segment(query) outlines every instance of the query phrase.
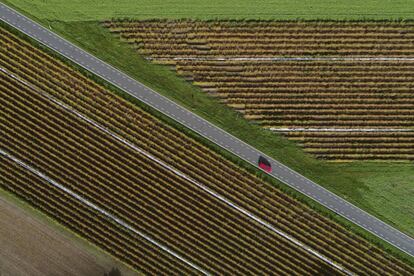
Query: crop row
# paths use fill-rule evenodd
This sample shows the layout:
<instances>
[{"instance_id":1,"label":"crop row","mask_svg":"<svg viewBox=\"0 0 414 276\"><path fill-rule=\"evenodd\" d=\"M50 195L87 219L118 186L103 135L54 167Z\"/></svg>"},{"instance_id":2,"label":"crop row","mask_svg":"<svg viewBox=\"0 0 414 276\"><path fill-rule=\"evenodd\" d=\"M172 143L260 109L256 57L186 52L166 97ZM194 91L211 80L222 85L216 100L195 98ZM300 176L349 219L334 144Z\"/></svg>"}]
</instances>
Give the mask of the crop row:
<instances>
[{"instance_id":1,"label":"crop row","mask_svg":"<svg viewBox=\"0 0 414 276\"><path fill-rule=\"evenodd\" d=\"M396 148L387 149L375 148L377 149L364 148L360 149L356 148L322 148L310 147L305 149L306 152L323 156L324 158L329 156L342 155L347 156L354 154L354 155L358 154L363 155L373 155L377 154L380 156L387 156L396 154L401 156L405 156L404 160L405 159L413 160L414 155L414 151L411 146L411 148L406 148L402 149L400 148L396 149ZM383 157L379 157L380 160Z\"/></svg>"},{"instance_id":2,"label":"crop row","mask_svg":"<svg viewBox=\"0 0 414 276\"><path fill-rule=\"evenodd\" d=\"M187 52L186 55L197 54L197 50L209 50L211 55L225 54L229 52L239 55L258 54L264 54L273 53L276 55L284 53L290 53L303 54L315 52L320 52L322 53L336 50L340 53L359 54L360 52L373 53L377 52L392 55L392 53L404 52L411 53L414 47L411 44L405 45L396 41L379 45L373 41L354 41L346 43L346 41L342 42L324 42L316 39L314 45L303 45L312 41L299 41L295 43L295 41L280 41L279 44L274 45L267 43L260 44L256 43L246 44L241 44L236 42L223 44L219 43L192 44L188 41L185 43L168 45L159 40L142 42L133 40L128 43L140 43L138 46L155 55L161 55L166 54L170 56L174 56L175 52Z\"/></svg>"},{"instance_id":3,"label":"crop row","mask_svg":"<svg viewBox=\"0 0 414 276\"><path fill-rule=\"evenodd\" d=\"M226 60L212 59L202 59L200 56L200 59L184 59L177 61L177 68L189 69L189 71L221 71L225 70L236 71L237 68L240 71L257 71L257 68L264 72L269 71L276 71L281 67L287 70L298 70L315 68L319 69L326 68L333 70L338 70L347 71L355 69L359 71L390 68L394 70L398 70L398 68L411 68L414 66L414 62L410 60L398 59L394 60L390 59L368 60L340 59L333 62L329 59L323 59L307 60L305 59L300 62L296 60L279 60L275 57L271 60L263 59L251 60L230 59ZM275 60L279 62L274 62Z\"/></svg>"},{"instance_id":4,"label":"crop row","mask_svg":"<svg viewBox=\"0 0 414 276\"><path fill-rule=\"evenodd\" d=\"M293 27L298 26L302 28L324 25L325 26L349 26L351 27L360 26L364 27L375 26L383 28L391 27L400 27L401 25L409 27L414 25L412 21L404 21L399 22L395 21L343 21L325 20L321 21L307 20L288 20L284 21L266 20L257 20L253 19L245 20L239 20L235 19L229 20L210 20L206 21L187 19L179 19L175 20L163 19L149 19L140 21L127 19L125 20L111 20L103 22L106 24L116 26L144 25L151 26L163 26L171 24L180 24L184 26L188 25L192 26L197 25L205 26L207 22L211 26L220 26L223 24L248 27L273 28L273 26L287 25Z\"/></svg>"},{"instance_id":5,"label":"crop row","mask_svg":"<svg viewBox=\"0 0 414 276\"><path fill-rule=\"evenodd\" d=\"M261 44L265 42L275 42L292 38L293 40L300 39L307 41L314 41L318 39L330 41L336 39L342 39L346 42L351 41L363 40L364 37L369 41L376 41L380 39L391 39L391 41L400 41L406 44L406 39L413 39L414 32L406 32L403 36L401 32L388 30L384 32L377 30L366 30L366 32L354 32L343 29L342 33L337 30L320 29L318 32L308 30L296 32L290 30L280 31L283 29L275 29L268 31L258 29L256 32L246 32L243 30L211 30L192 28L183 29L177 32L175 28L164 29L146 28L113 28L109 27L113 33L122 34L125 39L132 40L155 41L161 39L167 40L178 39L178 44L185 40L189 43L203 43L207 42L216 43L221 43L220 37L233 42L256 43Z\"/></svg>"},{"instance_id":6,"label":"crop row","mask_svg":"<svg viewBox=\"0 0 414 276\"><path fill-rule=\"evenodd\" d=\"M347 154L342 153L338 154L326 154L326 152L311 152L311 154L315 155L324 160L331 161L341 160L342 162L361 161L367 160L372 161L392 161L397 159L400 160L407 160L411 161L414 160L414 155L404 154L393 154L395 153L385 154L369 153L351 152Z\"/></svg>"},{"instance_id":7,"label":"crop row","mask_svg":"<svg viewBox=\"0 0 414 276\"><path fill-rule=\"evenodd\" d=\"M280 103L276 99L284 100L285 104L287 100L296 100L297 106L307 106L311 109L319 106L314 104L318 101L325 103L330 103L334 105L343 104L345 100L349 101L345 104L352 104L354 100L358 102L354 106L367 106L374 107L379 102L372 102L382 100L382 102L387 104L396 110L411 109L412 104L400 102L404 100L410 101L412 97L411 93L404 91L393 91L393 94L386 95L387 91L372 91L360 92L361 97L356 91L346 91L351 93L349 93L338 91L312 91L306 94L299 90L293 91L290 93L280 89L279 91L271 92L264 92L258 93L244 92L221 93L216 95L220 100L230 103L258 104L259 103ZM307 105L297 101L308 101ZM380 109L386 108L386 105L380 107ZM360 99L367 99L367 103ZM392 104L393 100L397 102L396 104Z\"/></svg>"},{"instance_id":8,"label":"crop row","mask_svg":"<svg viewBox=\"0 0 414 276\"><path fill-rule=\"evenodd\" d=\"M248 38L253 39L258 37L268 39L291 36L296 37L304 36L305 37L355 37L367 35L369 37L383 37L402 38L413 35L412 24L394 24L390 23L386 24L365 22L357 24L348 24L341 22L336 23L330 22L322 22L317 24L297 22L264 22L261 24L256 24L252 22L247 23L239 21L232 22L232 24L222 21L211 22L201 21L186 21L153 22L143 21L121 22L113 21L111 22L104 22L103 25L116 33L122 33L139 37L160 37L158 36L185 38L206 37L218 38L223 37L225 38L230 37L234 39L241 38Z\"/></svg>"},{"instance_id":9,"label":"crop row","mask_svg":"<svg viewBox=\"0 0 414 276\"><path fill-rule=\"evenodd\" d=\"M279 127L289 127L293 128L297 127L320 128L364 128L368 129L373 128L398 128L396 129L405 128L414 128L414 122L410 121L393 121L391 120L387 121L383 120L379 121L374 119L369 120L357 119L354 120L350 119L346 121L335 120L334 118L330 119L322 120L302 121L298 120L289 120L285 119L283 120L277 121L278 117L270 117L269 120L265 119L262 117L251 115L245 115L246 118L253 120L261 120L260 124L266 127L270 127L274 128Z\"/></svg>"},{"instance_id":10,"label":"crop row","mask_svg":"<svg viewBox=\"0 0 414 276\"><path fill-rule=\"evenodd\" d=\"M199 71L195 71L191 76L194 81L214 81L218 82L223 81L228 81L232 82L236 80L251 81L267 81L278 80L279 78L283 78L283 80L296 81L295 77L305 77L312 81L313 78L324 77L328 80L332 79L338 81L344 78L353 78L357 81L366 81L375 80L380 77L386 78L386 81L391 81L394 79L397 81L407 80L405 81L412 81L413 75L409 68L400 68L403 70L391 71L386 71L387 68L383 68L381 72L376 70L356 72L350 68L346 71L334 71L329 68L329 71L323 71L319 68L308 68L309 72L299 71L291 71L287 68L281 67L276 71L272 71L263 72L260 68L256 68L256 71L243 71L231 74L226 72L208 71L203 72ZM303 68L305 71L307 68Z\"/></svg>"},{"instance_id":11,"label":"crop row","mask_svg":"<svg viewBox=\"0 0 414 276\"><path fill-rule=\"evenodd\" d=\"M316 139L321 139L330 138L336 136L337 139L376 139L374 140L381 139L407 139L414 138L414 131L408 132L391 132L393 131L385 132L331 132L327 131L311 132L297 132L293 131L288 133L289 137L298 138L302 137L305 138L310 138L314 137Z\"/></svg>"},{"instance_id":12,"label":"crop row","mask_svg":"<svg viewBox=\"0 0 414 276\"><path fill-rule=\"evenodd\" d=\"M290 72L301 73L307 72L314 73L339 73L343 74L360 73L378 73L387 72L391 74L394 72L405 72L414 68L414 61L405 61L363 60L335 60L335 63L331 60L304 60L300 61L284 60L249 60L245 61L241 60L232 60L216 61L208 60L179 60L176 67L178 71L188 72L190 74L222 75L226 74L237 73L237 75L244 75L255 74L259 75L272 74L285 74Z\"/></svg>"},{"instance_id":13,"label":"crop row","mask_svg":"<svg viewBox=\"0 0 414 276\"><path fill-rule=\"evenodd\" d=\"M414 126L414 95L412 91L412 71L414 63L410 61L323 61L225 61L195 61L181 60L176 63L177 72L216 97L222 102L239 111L248 119L257 121L266 127L355 128L405 128ZM305 150L322 158L333 159L334 157L359 160L369 159L387 160L394 159L412 159L412 155L402 154L402 150L413 145L402 141L374 142L355 143L352 139L342 136L340 132L331 132L329 138L321 139L316 132L301 132L294 140L300 140ZM331 150L339 148L347 150L348 154L337 154ZM387 132L377 132L377 137L387 137ZM369 137L370 132L361 132L358 136ZM399 132L393 135L397 137L405 134ZM306 137L314 137L310 143ZM292 139L292 135L285 133L288 138ZM345 137L339 141L336 137Z\"/></svg>"},{"instance_id":14,"label":"crop row","mask_svg":"<svg viewBox=\"0 0 414 276\"><path fill-rule=\"evenodd\" d=\"M232 88L236 90L241 89L257 89L259 90L264 88L271 89L285 88L289 88L293 90L298 89L306 89L308 86L310 90L323 88L327 88L333 90L337 87L345 88L358 89L362 88L369 89L376 88L380 89L391 88L398 88L407 87L412 88L412 83L406 83L402 86L400 82L354 82L345 81L339 82L332 82L326 81L312 82L308 83L303 81L290 82L290 81L271 81L262 83L246 82L242 83L238 82L222 82L218 83L212 82L195 82L193 83L203 88L212 88L217 89L220 85L220 88Z\"/></svg>"},{"instance_id":15,"label":"crop row","mask_svg":"<svg viewBox=\"0 0 414 276\"><path fill-rule=\"evenodd\" d=\"M414 79L411 73L410 74L399 76L391 76L387 75L383 76L380 75L376 76L366 76L362 77L356 76L348 77L350 76L340 76L336 75L332 77L326 76L325 79L323 75L319 76L315 74L311 76L301 75L292 75L288 76L279 76L257 77L235 76L230 76L208 77L202 78L194 77L194 80L198 82L210 82L220 87L224 83L228 83L232 84L236 83L241 86L260 83L277 85L279 83L287 83L292 84L305 82L310 84L315 83L329 83L334 86L338 83L350 82L359 83L375 83L378 85L389 83L399 83L402 87L407 83L411 85Z\"/></svg>"},{"instance_id":16,"label":"crop row","mask_svg":"<svg viewBox=\"0 0 414 276\"><path fill-rule=\"evenodd\" d=\"M104 22L103 25L122 37L126 41L137 46L141 53L156 57L192 56L203 55L263 56L268 55L305 55L309 54L336 55L367 55L404 56L413 54L414 47L411 41L414 34L410 24L399 23L377 24L365 24L361 22L354 24L327 22L322 22L315 24L310 23L306 24L291 22L267 22L260 24L237 21L230 22L222 21L214 22L192 21L186 22L181 20L164 22L148 21L124 22Z\"/></svg>"},{"instance_id":17,"label":"crop row","mask_svg":"<svg viewBox=\"0 0 414 276\"><path fill-rule=\"evenodd\" d=\"M108 128L128 139L160 159L174 166L199 182L224 195L241 206L279 226L286 232L306 243L311 243L312 247L356 271L370 271L374 274L379 271L384 271L402 273L407 268L402 264L348 232L339 226L318 215L309 209L277 190L262 183L250 175L238 169L233 165L192 140L123 101L61 64L56 64L43 54L14 41L10 36L5 36L7 52L2 52L5 62L0 61L4 66L45 90L62 101L71 105ZM371 250L370 254L365 254L367 247ZM12 52L18 49L18 55ZM41 72L46 69L46 73Z\"/></svg>"},{"instance_id":18,"label":"crop row","mask_svg":"<svg viewBox=\"0 0 414 276\"><path fill-rule=\"evenodd\" d=\"M315 154L320 158L329 159L339 158L345 160L362 160L365 158L371 160L389 160L396 159L407 160L412 160L414 155L408 151L414 147L414 131L400 132L292 132L284 133L290 139L296 141L304 147L306 151ZM338 150L341 150L341 154L338 154Z\"/></svg>"},{"instance_id":19,"label":"crop row","mask_svg":"<svg viewBox=\"0 0 414 276\"><path fill-rule=\"evenodd\" d=\"M335 110L326 112L319 110L314 113L311 112L319 107L325 107L329 108L330 104L324 105L318 105L315 109L310 108L304 109L298 107L290 109L285 109L283 104L272 104L261 107L263 109L254 109L250 110L248 105L244 114L251 116L257 116L257 118L261 118L275 120L283 120L287 122L292 120L315 121L321 121L325 120L332 121L339 121L360 120L392 122L393 121L407 121L402 123L401 127L404 124L414 123L412 110L408 110L394 111L390 108L390 112L380 110L370 113L371 109L361 107L357 108L351 108L347 110Z\"/></svg>"},{"instance_id":20,"label":"crop row","mask_svg":"<svg viewBox=\"0 0 414 276\"><path fill-rule=\"evenodd\" d=\"M359 152L382 153L387 153L392 152L400 154L401 153L413 153L413 149L414 143L395 143L391 142L385 143L375 143L377 144L370 143L364 144L361 150L361 143L353 143L345 142L341 143L339 142L330 144L328 148L332 151L352 151L356 152L361 151ZM326 143L316 142L308 142L307 140L306 145L307 149L318 149L318 151L321 147L326 147ZM378 147L385 145L388 147L386 149Z\"/></svg>"},{"instance_id":21,"label":"crop row","mask_svg":"<svg viewBox=\"0 0 414 276\"><path fill-rule=\"evenodd\" d=\"M135 268L146 273L164 273L176 275L181 275L185 273L195 274L196 273L177 260L151 244L142 238L120 227L97 212L95 212L81 204L72 197L46 182L37 176L29 172L7 158L0 157L0 187L16 194L44 212L59 222L110 253L118 258L123 260Z\"/></svg>"},{"instance_id":22,"label":"crop row","mask_svg":"<svg viewBox=\"0 0 414 276\"><path fill-rule=\"evenodd\" d=\"M273 48L271 49L257 49L252 46L252 50L246 49L237 49L237 44L232 48L212 48L208 45L193 46L189 49L181 48L180 49L168 48L165 46L149 49L139 47L146 44L139 44L134 48L138 49L138 53L147 56L151 56L155 62L162 64L163 63L170 63L174 64L173 58L198 57L221 57L225 55L233 57L250 58L271 58L275 56L310 56L314 55L327 56L358 56L362 57L370 55L375 55L384 57L391 56L395 57L396 56L408 57L413 55L414 51L414 46L412 48L400 46L386 45L382 48L378 48L373 45L375 44L355 47L356 46L345 47L342 45L327 46L323 47L315 46L314 49L304 47L299 44L286 48L278 50ZM169 60L172 62L165 62Z\"/></svg>"}]
</instances>

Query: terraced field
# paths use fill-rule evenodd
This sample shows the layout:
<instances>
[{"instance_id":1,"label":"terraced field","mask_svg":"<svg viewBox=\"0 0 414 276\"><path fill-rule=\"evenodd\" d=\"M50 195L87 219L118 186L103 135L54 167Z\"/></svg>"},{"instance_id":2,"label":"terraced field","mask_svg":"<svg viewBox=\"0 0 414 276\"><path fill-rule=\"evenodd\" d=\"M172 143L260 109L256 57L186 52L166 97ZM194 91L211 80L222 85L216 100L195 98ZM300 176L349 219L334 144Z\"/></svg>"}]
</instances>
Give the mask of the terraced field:
<instances>
[{"instance_id":1,"label":"terraced field","mask_svg":"<svg viewBox=\"0 0 414 276\"><path fill-rule=\"evenodd\" d=\"M353 22L305 21L301 22L289 21L205 21L183 20L147 20L145 21L120 21L104 22L105 26L110 28L112 32L120 33L124 39L131 43L138 44L141 53L147 54L155 58L171 58L179 56L226 56L249 57L258 56L262 57L316 55L356 56L361 55L409 56L413 54L414 48L412 41L414 37L413 22Z\"/></svg>"},{"instance_id":2,"label":"terraced field","mask_svg":"<svg viewBox=\"0 0 414 276\"><path fill-rule=\"evenodd\" d=\"M105 26L138 49L139 53L159 63L174 65L177 73L242 113L248 119L259 122L264 127L283 132L291 139L299 141L306 151L328 160L414 160L413 142L414 128L413 58L414 31L412 22L405 23L393 22L303 22L195 21L154 21L104 22Z\"/></svg>"},{"instance_id":3,"label":"terraced field","mask_svg":"<svg viewBox=\"0 0 414 276\"><path fill-rule=\"evenodd\" d=\"M0 106L0 148L66 187L202 268L214 274L296 274L300 275L341 274L315 256L229 206L199 187L204 186L271 224L293 238L355 273L375 275L391 274L395 275L414 274L413 269L340 226L321 216L306 206L244 171L194 140L184 135L88 79L76 71L7 31L0 28ZM57 220L142 272L183 275L197 272L148 241L97 212L2 155L0 165L0 185L24 198Z\"/></svg>"}]
</instances>

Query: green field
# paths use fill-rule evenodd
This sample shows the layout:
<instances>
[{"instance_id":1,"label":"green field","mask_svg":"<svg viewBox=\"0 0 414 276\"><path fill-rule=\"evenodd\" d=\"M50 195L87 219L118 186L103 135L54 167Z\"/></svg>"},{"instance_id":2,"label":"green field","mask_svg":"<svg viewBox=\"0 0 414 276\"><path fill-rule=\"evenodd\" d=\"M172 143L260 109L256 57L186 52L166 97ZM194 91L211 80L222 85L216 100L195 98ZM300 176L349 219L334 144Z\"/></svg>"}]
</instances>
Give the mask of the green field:
<instances>
[{"instance_id":1,"label":"green field","mask_svg":"<svg viewBox=\"0 0 414 276\"><path fill-rule=\"evenodd\" d=\"M275 2L263 1L259 5L249 1L238 1L237 7L229 2L219 5L210 0L208 7L196 1L187 1L192 5L178 4L173 4L173 1L166 1L166 6L160 5L161 1L140 1L136 9L129 7L136 1L113 1L71 1L66 3L62 1L20 0L8 0L16 7L25 12L85 49L159 92L180 103L236 136L253 145L267 154L281 161L313 180L388 223L393 225L408 234L414 237L414 165L409 162L378 163L374 162L342 163L329 163L317 160L306 154L294 144L281 136L262 129L258 126L245 120L238 114L175 75L168 67L152 64L137 55L134 50L122 43L99 24L98 20L131 16L136 18L161 17L235 18L273 18L282 19L299 17L308 19L325 18L393 18L408 17L412 12L407 8L395 3L407 3L407 1L393 2L393 7L385 6L390 1L367 1L363 2L349 1L334 5L335 1L316 1L309 13L300 15L310 5L301 5L294 1L278 1L279 5L271 4ZM344 9L345 5L355 8ZM298 10L294 10L295 5L300 6ZM105 4L96 5L92 4L100 2ZM410 9L414 12L414 4ZM175 7L170 9L165 7Z\"/></svg>"},{"instance_id":2,"label":"green field","mask_svg":"<svg viewBox=\"0 0 414 276\"><path fill-rule=\"evenodd\" d=\"M336 19L406 19L414 14L414 6L412 1L396 0L397 1L381 0L377 1L371 0L362 1L352 0L345 1L323 0L301 0L263 0L259 1L241 0L232 0L228 1L216 0L205 1L201 0L182 0L178 1L166 0L120 0L116 1L110 0L73 0L69 1L55 0L9 0L16 6L30 11L32 15L40 19L67 21L102 20L114 17L119 18L129 17L138 19L155 18L197 18L204 19L227 18L282 19L321 19L325 18Z\"/></svg>"}]
</instances>

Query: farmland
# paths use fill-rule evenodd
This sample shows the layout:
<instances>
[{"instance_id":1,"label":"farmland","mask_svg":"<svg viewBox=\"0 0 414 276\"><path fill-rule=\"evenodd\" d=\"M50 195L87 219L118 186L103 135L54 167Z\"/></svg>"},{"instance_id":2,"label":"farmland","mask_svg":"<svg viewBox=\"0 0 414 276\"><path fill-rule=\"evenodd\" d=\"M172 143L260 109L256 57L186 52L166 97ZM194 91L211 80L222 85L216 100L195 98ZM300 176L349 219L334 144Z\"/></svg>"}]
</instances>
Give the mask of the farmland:
<instances>
[{"instance_id":1,"label":"farmland","mask_svg":"<svg viewBox=\"0 0 414 276\"><path fill-rule=\"evenodd\" d=\"M55 59L36 49L2 29L1 35L2 101L1 125L5 136L0 140L2 147L18 158L42 171L48 172L49 176L80 194L95 204L110 211L135 227L153 236L186 257L216 273L236 270L242 273L248 271L259 272L274 271L303 274L329 270L324 263L271 232L249 220L169 170L111 136L106 135L51 99L55 99L75 109L112 132L132 142L151 156L170 164L196 181L224 195L247 210L266 219L299 240L311 246L349 269L358 273L369 271L373 274L392 273L410 273L412 269L334 223L322 217L302 204L237 167L203 146L107 91ZM144 246L142 239L127 231L115 231L114 222L101 222L105 219L53 187L45 189L45 183L3 158L2 176L6 187L31 201L57 219L67 219L66 223L126 262L140 269L174 273L189 273L188 269L164 253L155 251L154 245ZM36 183L37 190L26 184L25 177ZM102 233L110 233L108 243L102 241ZM208 234L200 235L202 230L209 229ZM55 203L61 208L52 208ZM117 247L120 242L126 246ZM158 260L161 265L154 267ZM246 241L254 242L254 247ZM18 171L15 175L9 171ZM88 228L82 227L87 222ZM145 247L144 251L136 250Z\"/></svg>"},{"instance_id":2,"label":"farmland","mask_svg":"<svg viewBox=\"0 0 414 276\"><path fill-rule=\"evenodd\" d=\"M350 56L354 57L372 55L379 56L384 55L389 57L408 56L413 54L414 47L411 41L414 35L412 22L388 22L374 21L370 22L338 21L286 21L224 20L220 21L176 20L155 20L141 21L108 21L103 24L113 32L118 33L129 43L136 43L140 50L140 53L156 59L162 58L195 57L242 57L249 58L256 57L307 56L311 55L336 56Z\"/></svg>"},{"instance_id":3,"label":"farmland","mask_svg":"<svg viewBox=\"0 0 414 276\"><path fill-rule=\"evenodd\" d=\"M131 276L137 273L123 266L120 262L115 260L110 256L99 251L82 241L67 230L45 218L43 214L33 210L28 205L16 200L17 199L1 190L0 191L1 198L0 201L0 242L2 250L0 252L0 275L7 275L102 275L115 267L119 268L123 275Z\"/></svg>"},{"instance_id":4,"label":"farmland","mask_svg":"<svg viewBox=\"0 0 414 276\"><path fill-rule=\"evenodd\" d=\"M100 1L103 5L96 9L97 5L91 5L91 1L78 2L79 6L74 6L75 1L66 2L2 0L6 3L13 3L17 9L89 52L126 73L135 79L183 106L244 141L254 146L263 152L297 171L333 192L345 198L357 206L410 235L414 235L414 221L411 211L414 203L411 199L413 195L414 169L410 162L387 160L377 161L339 162L327 162L315 158L298 147L298 143L292 142L279 133L273 133L248 120L243 120L238 112L218 102L217 98L209 95L177 75L166 66L157 65L146 60L125 43L121 42L116 36L112 36L108 30L103 28L100 20L107 20L111 17L128 17L140 19L149 18L176 18L175 14L166 12L167 2L146 6L140 5L147 13L145 13L131 1L126 9L123 3L118 1L116 6L109 5L114 2ZM307 19L316 20L321 18L334 19L381 19L392 20L402 18L410 19L410 7L407 2L393 1L392 5L388 2L359 2L354 6L349 1L345 4L353 6L340 16L325 6L334 2L319 2L324 12L308 14ZM254 12L258 5L250 6L241 17L243 7L231 5L222 1L213 7L215 12L204 7L200 13L196 12L198 3L194 0L194 6L185 2L187 10L180 17L196 17L210 20L234 18L251 19L260 18L267 19ZM336 220L375 241L374 237L336 216ZM278 5L278 12L271 12L271 19L297 19L281 14L282 6ZM314 205L298 193L290 191L302 200ZM335 2L335 11L341 11L340 2ZM387 12L373 13L386 6ZM261 8L266 11L273 10L268 6ZM398 16L393 12L399 8L401 12ZM69 17L70 10L77 12ZM299 8L295 5L295 15ZM180 5L180 11L184 11L184 7ZM184 2L174 1L177 5ZM311 3L315 8L316 1ZM129 11L123 14L122 9ZM168 12L173 10L168 6ZM231 13L224 13L226 9ZM139 105L131 99L127 99ZM152 9L153 13L147 12Z\"/></svg>"},{"instance_id":5,"label":"farmland","mask_svg":"<svg viewBox=\"0 0 414 276\"><path fill-rule=\"evenodd\" d=\"M105 26L136 48L139 53L158 63L174 65L177 73L238 111L247 119L257 121L264 127L277 131L285 129L287 137L300 143L307 152L327 160L414 160L414 122L412 85L413 81L412 69L414 64L409 58L413 53L413 25L409 22L303 22L235 21L150 20L146 21L104 22ZM304 60L293 60L285 57L302 58ZM329 60L330 56L338 60Z\"/></svg>"}]
</instances>

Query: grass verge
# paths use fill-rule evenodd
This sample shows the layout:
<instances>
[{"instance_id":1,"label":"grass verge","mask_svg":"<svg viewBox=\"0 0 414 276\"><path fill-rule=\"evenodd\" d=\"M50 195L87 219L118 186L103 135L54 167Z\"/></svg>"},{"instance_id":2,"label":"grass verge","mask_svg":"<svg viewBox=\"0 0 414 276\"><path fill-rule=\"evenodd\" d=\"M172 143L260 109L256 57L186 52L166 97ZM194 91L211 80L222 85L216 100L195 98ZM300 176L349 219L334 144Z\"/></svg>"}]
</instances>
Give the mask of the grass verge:
<instances>
[{"instance_id":1,"label":"grass verge","mask_svg":"<svg viewBox=\"0 0 414 276\"><path fill-rule=\"evenodd\" d=\"M281 0L263 0L259 1L239 0L212 0L208 1L200 0L178 0L174 1L152 0L140 0L137 4L137 0L120 0L116 1L110 0L73 0L69 1L55 0L6 0L18 7L26 8L35 16L40 19L68 21L102 20L114 17L126 17L139 19L156 18L191 18L208 19L247 18L280 20L285 19L322 19L326 18L335 19L391 19L410 18L414 12L414 6L409 1L399 0L390 1L386 0L367 0L363 1L353 0L341 1L323 0L303 1Z\"/></svg>"}]
</instances>

